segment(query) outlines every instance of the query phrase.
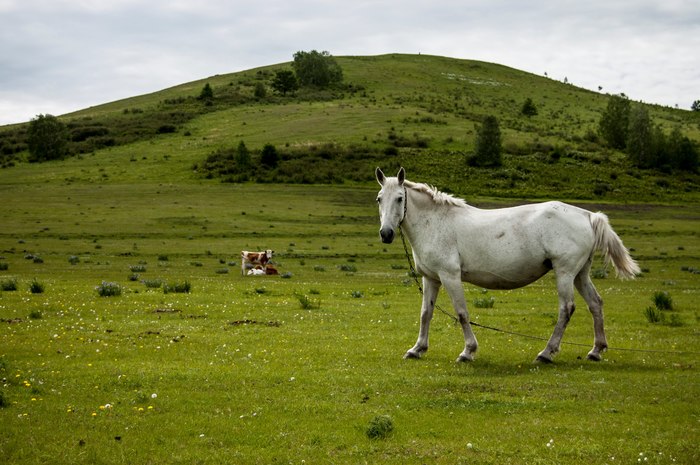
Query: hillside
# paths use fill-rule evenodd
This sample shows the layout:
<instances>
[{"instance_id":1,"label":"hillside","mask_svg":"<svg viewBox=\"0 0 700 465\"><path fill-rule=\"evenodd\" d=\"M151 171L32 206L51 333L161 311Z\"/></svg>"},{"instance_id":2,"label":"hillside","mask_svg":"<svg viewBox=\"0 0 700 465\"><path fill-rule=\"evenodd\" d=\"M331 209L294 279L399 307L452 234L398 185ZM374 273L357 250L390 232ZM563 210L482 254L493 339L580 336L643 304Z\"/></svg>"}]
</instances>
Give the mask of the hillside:
<instances>
[{"instance_id":1,"label":"hillside","mask_svg":"<svg viewBox=\"0 0 700 465\"><path fill-rule=\"evenodd\" d=\"M21 141L26 125L0 128L0 138L7 148L14 140L13 160L0 169L0 182L12 184L43 180L67 182L132 182L168 180L172 182L238 181L219 165L242 141L251 152L254 161L265 144L273 144L281 154L280 166L263 176L240 178L263 182L372 182L374 166L381 165L388 173L403 164L411 179L428 182L465 196L590 199L606 201L698 201L700 189L699 175L632 169L623 154L606 148L598 139L595 130L609 97L567 84L495 64L431 56L394 54L374 57L335 57L344 74L344 87L333 91L316 92L302 91L288 98L273 94L270 84L275 70L291 68L289 63L207 78L149 94L94 107L60 117L71 129L73 143L80 155L63 161L40 164L24 164ZM474 150L476 129L486 114L499 118L505 154L503 167L487 169L468 167L464 158ZM700 141L700 114L648 105L650 116L668 132L676 126L693 141ZM528 97L536 104L538 115L527 117L519 112ZM209 104L196 99L207 82L215 93ZM264 88L264 95L256 95L256 88Z\"/></svg>"}]
</instances>

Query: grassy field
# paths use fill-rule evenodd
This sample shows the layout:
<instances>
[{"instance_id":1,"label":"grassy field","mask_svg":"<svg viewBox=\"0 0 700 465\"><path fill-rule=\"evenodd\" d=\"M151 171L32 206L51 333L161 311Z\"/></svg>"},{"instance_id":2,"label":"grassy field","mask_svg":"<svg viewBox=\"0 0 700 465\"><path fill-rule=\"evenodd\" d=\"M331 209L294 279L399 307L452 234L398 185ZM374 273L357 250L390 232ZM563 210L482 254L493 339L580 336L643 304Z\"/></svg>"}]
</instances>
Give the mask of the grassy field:
<instances>
[{"instance_id":1,"label":"grassy field","mask_svg":"<svg viewBox=\"0 0 700 465\"><path fill-rule=\"evenodd\" d=\"M147 159L124 171L88 157L56 164L52 170L27 165L4 171L0 184L0 257L2 286L15 281L17 289L0 291L0 463L73 463L495 463L697 463L700 457L699 309L700 251L698 206L608 205L603 208L645 271L637 281L621 282L611 276L594 280L606 303L606 322L611 349L600 364L584 360L589 347L566 345L552 367L531 363L545 342L476 328L480 348L475 363L454 364L463 344L460 330L446 316L436 312L429 353L419 362L401 359L417 335L420 296L409 277L400 242L385 247L378 239L374 187L230 185L193 179L168 182L168 163L157 173ZM472 317L479 323L548 338L557 314L553 278L548 276L526 289L490 293L465 285L468 301L494 297L494 308L471 308ZM279 270L288 277L240 277L239 250L274 248ZM592 321L579 298L579 309L565 336L565 341L592 345ZM644 313L659 290L671 294L674 310L663 312L666 322L650 323ZM95 289L104 282L118 284L122 295L102 298ZM385 435L370 425L379 416L389 416L393 430ZM164 286L188 282L190 293L164 292ZM623 348L689 353L630 352ZM477 198L479 205L496 205L502 202ZM31 293L32 282L43 287L42 293ZM143 180L149 170L155 181Z\"/></svg>"},{"instance_id":2,"label":"grassy field","mask_svg":"<svg viewBox=\"0 0 700 465\"><path fill-rule=\"evenodd\" d=\"M61 117L79 129L108 130L118 143L56 162L29 165L13 152L0 178L0 463L23 464L474 463L497 464L692 464L700 462L700 309L700 211L698 174L633 170L622 153L611 152L588 138L608 100L602 95L495 64L413 55L389 55L378 57L339 57L349 87L340 95L254 100L253 86L289 64L218 76ZM401 359L417 337L420 296L409 274L401 242L386 246L379 241L373 172L377 163L388 173L403 164L409 177L460 194L476 206L493 207L537 199L571 199L589 209L603 210L644 270L637 281L618 281L597 261L594 281L604 300L609 350L600 364L584 360L593 340L592 322L581 299L555 365L532 364L545 341L476 327L480 350L472 364L455 364L464 342L452 319L437 311L431 330L431 349L421 361ZM206 180L200 165L212 152L244 142L253 150L269 142L281 148L316 147L329 143L369 146L377 155L397 140L427 140L427 147L402 147L381 159L352 157L351 178L334 185L239 184ZM558 312L552 275L522 290L491 292L464 285L474 322L542 338L550 336ZM495 170L466 167L463 156L473 148L475 125L486 113L499 116L504 137L504 166ZM272 248L281 277L242 277L239 252ZM696 141L700 132L696 113L650 106L653 119L667 130L677 126ZM207 109L194 98L206 82L219 98ZM524 98L532 97L540 113L531 119L517 114ZM10 127L2 136L18 148L22 127ZM175 124L175 133L155 134L162 123ZM672 309L660 310L663 296L672 298ZM324 160L311 156L310 169L321 168ZM451 311L442 292L439 301Z\"/></svg>"}]
</instances>

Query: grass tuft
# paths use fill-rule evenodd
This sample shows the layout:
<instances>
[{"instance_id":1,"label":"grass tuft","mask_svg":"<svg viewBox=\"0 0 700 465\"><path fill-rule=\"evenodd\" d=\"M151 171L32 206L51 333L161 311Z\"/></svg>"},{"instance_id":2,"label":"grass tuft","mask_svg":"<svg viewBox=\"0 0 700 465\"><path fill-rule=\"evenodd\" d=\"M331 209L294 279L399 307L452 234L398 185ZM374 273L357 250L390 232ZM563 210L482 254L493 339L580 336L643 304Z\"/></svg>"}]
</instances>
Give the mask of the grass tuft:
<instances>
[{"instance_id":1,"label":"grass tuft","mask_svg":"<svg viewBox=\"0 0 700 465\"><path fill-rule=\"evenodd\" d=\"M388 438L392 433L394 429L394 424L392 418L388 415L377 415L370 421L366 431L366 435L369 439L376 440Z\"/></svg>"},{"instance_id":2,"label":"grass tuft","mask_svg":"<svg viewBox=\"0 0 700 465\"><path fill-rule=\"evenodd\" d=\"M122 292L122 288L118 283L112 282L103 281L100 285L95 288L99 296L104 297L120 296Z\"/></svg>"}]
</instances>

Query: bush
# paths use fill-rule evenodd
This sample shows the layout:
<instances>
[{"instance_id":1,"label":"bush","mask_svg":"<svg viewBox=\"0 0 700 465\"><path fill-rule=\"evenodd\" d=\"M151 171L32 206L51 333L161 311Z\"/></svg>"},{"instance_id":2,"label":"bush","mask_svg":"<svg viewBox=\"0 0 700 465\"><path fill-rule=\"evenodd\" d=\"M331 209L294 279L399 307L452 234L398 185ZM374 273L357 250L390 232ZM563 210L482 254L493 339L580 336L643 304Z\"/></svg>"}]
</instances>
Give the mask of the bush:
<instances>
[{"instance_id":1,"label":"bush","mask_svg":"<svg viewBox=\"0 0 700 465\"><path fill-rule=\"evenodd\" d=\"M122 292L122 288L118 283L103 281L100 285L96 287L96 292L97 290L99 296L103 297L120 296Z\"/></svg>"},{"instance_id":2,"label":"bush","mask_svg":"<svg viewBox=\"0 0 700 465\"><path fill-rule=\"evenodd\" d=\"M369 439L384 439L390 436L394 429L393 419L388 415L376 415L370 422L366 430L366 434Z\"/></svg>"},{"instance_id":3,"label":"bush","mask_svg":"<svg viewBox=\"0 0 700 465\"><path fill-rule=\"evenodd\" d=\"M16 291L17 289L17 280L15 279L10 279L6 280L0 281L0 288L4 291Z\"/></svg>"},{"instance_id":4,"label":"bush","mask_svg":"<svg viewBox=\"0 0 700 465\"><path fill-rule=\"evenodd\" d=\"M35 279L34 279L30 285L29 288L31 293L34 294L39 294L44 292L44 285L39 282Z\"/></svg>"},{"instance_id":5,"label":"bush","mask_svg":"<svg viewBox=\"0 0 700 465\"><path fill-rule=\"evenodd\" d=\"M163 285L163 289L165 294L170 293L191 293L191 284L187 281L186 281L182 283L167 284Z\"/></svg>"},{"instance_id":6,"label":"bush","mask_svg":"<svg viewBox=\"0 0 700 465\"><path fill-rule=\"evenodd\" d=\"M483 297L485 298L478 298L474 299L473 303L476 308L493 308L493 307L495 303L495 298L493 297L487 297L489 298Z\"/></svg>"},{"instance_id":7,"label":"bush","mask_svg":"<svg viewBox=\"0 0 700 465\"><path fill-rule=\"evenodd\" d=\"M662 312L658 308L650 306L644 310L644 314L646 318L649 323L659 323L664 321L664 316Z\"/></svg>"},{"instance_id":8,"label":"bush","mask_svg":"<svg viewBox=\"0 0 700 465\"><path fill-rule=\"evenodd\" d=\"M148 288L160 288L163 284L162 280L158 279L153 279L151 280L144 280L142 281L144 285Z\"/></svg>"},{"instance_id":9,"label":"bush","mask_svg":"<svg viewBox=\"0 0 700 465\"><path fill-rule=\"evenodd\" d=\"M298 293L296 296L299 302L302 309L307 310L316 309L320 308L320 302L312 299L307 296L307 295Z\"/></svg>"},{"instance_id":10,"label":"bush","mask_svg":"<svg viewBox=\"0 0 700 465\"><path fill-rule=\"evenodd\" d=\"M673 310L673 302L671 297L669 293L665 291L657 291L652 298L652 300L656 308L661 311L669 311Z\"/></svg>"}]
</instances>

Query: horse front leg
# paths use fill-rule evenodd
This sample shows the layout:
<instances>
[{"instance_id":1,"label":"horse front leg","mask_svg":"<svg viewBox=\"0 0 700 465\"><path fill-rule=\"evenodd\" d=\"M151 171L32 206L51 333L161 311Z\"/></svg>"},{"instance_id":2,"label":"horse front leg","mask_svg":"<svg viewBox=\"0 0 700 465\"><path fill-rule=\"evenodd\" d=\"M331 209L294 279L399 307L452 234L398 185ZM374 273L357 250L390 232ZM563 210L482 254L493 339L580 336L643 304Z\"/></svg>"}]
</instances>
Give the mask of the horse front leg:
<instances>
[{"instance_id":1,"label":"horse front leg","mask_svg":"<svg viewBox=\"0 0 700 465\"><path fill-rule=\"evenodd\" d=\"M452 303L461 325L465 341L465 348L456 360L458 362L465 362L472 361L474 357L474 353L477 351L478 345L476 338L471 328L462 282L458 275L456 278L450 277L443 277L442 282L451 299Z\"/></svg>"},{"instance_id":2,"label":"horse front leg","mask_svg":"<svg viewBox=\"0 0 700 465\"><path fill-rule=\"evenodd\" d=\"M423 276L422 282L424 291L421 310L419 336L416 343L412 348L408 350L404 356L405 359L414 358L419 358L428 350L429 332L430 323L432 319L435 303L440 286L440 282Z\"/></svg>"},{"instance_id":3,"label":"horse front leg","mask_svg":"<svg viewBox=\"0 0 700 465\"><path fill-rule=\"evenodd\" d=\"M553 332L545 348L537 356L536 361L546 363L552 363L554 355L559 352L561 341L566 328L575 310L574 295L574 288L573 277L566 275L557 276L557 285L559 305L559 313L557 322Z\"/></svg>"}]
</instances>

